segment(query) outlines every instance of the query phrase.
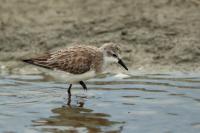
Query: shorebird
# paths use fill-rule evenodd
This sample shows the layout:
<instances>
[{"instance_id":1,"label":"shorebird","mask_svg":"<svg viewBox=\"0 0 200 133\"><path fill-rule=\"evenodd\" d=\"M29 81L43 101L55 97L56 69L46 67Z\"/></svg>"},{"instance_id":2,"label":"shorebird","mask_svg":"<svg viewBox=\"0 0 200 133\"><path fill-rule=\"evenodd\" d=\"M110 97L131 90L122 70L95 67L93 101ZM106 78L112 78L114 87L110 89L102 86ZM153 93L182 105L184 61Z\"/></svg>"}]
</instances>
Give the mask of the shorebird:
<instances>
[{"instance_id":1,"label":"shorebird","mask_svg":"<svg viewBox=\"0 0 200 133\"><path fill-rule=\"evenodd\" d=\"M66 80L69 85L68 91L68 95L71 96L71 92L72 84L77 83L78 83L82 86L84 90L87 90L87 87L84 81L93 77L103 72L104 69L108 64L116 62L123 66L127 71L128 69L122 60L120 56L120 46L114 43L105 43L99 48L93 46L89 46L81 45L73 46L53 52L45 54L35 58L27 59L23 60L24 62L44 68L59 72L59 74L64 73L68 74L68 76Z\"/></svg>"}]
</instances>

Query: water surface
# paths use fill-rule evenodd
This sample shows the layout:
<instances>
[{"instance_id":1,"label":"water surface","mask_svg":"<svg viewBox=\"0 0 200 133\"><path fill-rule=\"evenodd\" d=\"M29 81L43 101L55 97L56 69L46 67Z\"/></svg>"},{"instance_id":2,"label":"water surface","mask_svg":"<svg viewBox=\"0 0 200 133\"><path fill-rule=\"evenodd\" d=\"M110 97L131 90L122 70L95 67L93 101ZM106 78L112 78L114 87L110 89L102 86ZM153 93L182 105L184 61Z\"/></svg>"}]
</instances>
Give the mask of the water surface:
<instances>
[{"instance_id":1,"label":"water surface","mask_svg":"<svg viewBox=\"0 0 200 133\"><path fill-rule=\"evenodd\" d=\"M46 133L81 132L81 133L106 132L119 133L117 132L131 133L135 132L140 133L196 133L200 131L200 75L188 74L172 74L168 75L164 74L147 75L136 75L123 78L117 75L110 75L105 77L93 79L86 82L89 90L85 93L79 84L73 86L71 99L68 99L66 92L67 84L57 82L41 75L15 75L0 77L0 132L5 133Z\"/></svg>"}]
</instances>

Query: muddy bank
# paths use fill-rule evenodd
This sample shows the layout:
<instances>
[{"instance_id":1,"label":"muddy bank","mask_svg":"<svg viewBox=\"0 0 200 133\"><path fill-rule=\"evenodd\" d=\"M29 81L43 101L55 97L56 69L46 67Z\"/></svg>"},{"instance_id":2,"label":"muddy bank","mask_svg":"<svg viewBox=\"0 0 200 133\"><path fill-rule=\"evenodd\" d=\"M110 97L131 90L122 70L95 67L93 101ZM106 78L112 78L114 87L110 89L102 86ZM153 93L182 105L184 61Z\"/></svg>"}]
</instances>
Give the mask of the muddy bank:
<instances>
[{"instance_id":1,"label":"muddy bank","mask_svg":"<svg viewBox=\"0 0 200 133\"><path fill-rule=\"evenodd\" d=\"M21 0L14 0L10 1L6 0L0 0L0 55L1 73L33 73L39 71L20 62L22 58L32 57L46 51L53 50L77 43L89 44L99 46L103 43L111 41L123 44L124 58L132 70L145 71L198 71L200 68L200 29L200 0L164 0L160 1L152 0L128 0L124 1L116 0L103 0L99 1L89 0L81 1L83 0L46 0L42 1L38 0L31 0L27 1Z\"/></svg>"}]
</instances>

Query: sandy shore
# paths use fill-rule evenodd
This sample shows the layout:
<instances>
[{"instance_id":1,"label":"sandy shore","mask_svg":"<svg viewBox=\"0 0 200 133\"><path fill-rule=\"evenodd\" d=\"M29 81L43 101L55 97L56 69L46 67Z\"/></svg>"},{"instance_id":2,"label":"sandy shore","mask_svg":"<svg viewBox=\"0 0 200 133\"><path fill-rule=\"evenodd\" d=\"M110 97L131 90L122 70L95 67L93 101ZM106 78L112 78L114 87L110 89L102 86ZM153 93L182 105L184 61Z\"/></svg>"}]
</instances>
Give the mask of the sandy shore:
<instances>
[{"instance_id":1,"label":"sandy shore","mask_svg":"<svg viewBox=\"0 0 200 133\"><path fill-rule=\"evenodd\" d=\"M47 0L11 0L0 0L0 69L1 73L41 73L35 68L24 64L20 62L21 59L35 56L46 51L53 50L71 45L75 43L88 44L98 46L105 42L115 42L123 44L123 57L132 71L146 71L159 73L165 71L200 71L200 65L200 0L164 0L160 1L154 0L126 0L122 1L118 0Z\"/></svg>"}]
</instances>

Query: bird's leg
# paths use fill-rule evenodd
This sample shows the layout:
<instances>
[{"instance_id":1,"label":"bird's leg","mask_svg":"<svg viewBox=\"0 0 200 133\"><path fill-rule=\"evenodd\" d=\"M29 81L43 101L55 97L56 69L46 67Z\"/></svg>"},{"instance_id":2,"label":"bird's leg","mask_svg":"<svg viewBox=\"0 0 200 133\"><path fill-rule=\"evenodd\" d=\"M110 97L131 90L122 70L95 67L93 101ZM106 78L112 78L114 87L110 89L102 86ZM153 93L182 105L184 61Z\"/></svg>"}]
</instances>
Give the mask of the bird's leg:
<instances>
[{"instance_id":1,"label":"bird's leg","mask_svg":"<svg viewBox=\"0 0 200 133\"><path fill-rule=\"evenodd\" d=\"M72 84L70 84L68 90L68 96L71 97L71 90Z\"/></svg>"},{"instance_id":2,"label":"bird's leg","mask_svg":"<svg viewBox=\"0 0 200 133\"><path fill-rule=\"evenodd\" d=\"M83 88L83 89L87 91L87 87L83 81L78 82L80 83L80 84Z\"/></svg>"},{"instance_id":3,"label":"bird's leg","mask_svg":"<svg viewBox=\"0 0 200 133\"><path fill-rule=\"evenodd\" d=\"M67 89L68 94L67 101L67 105L70 106L71 102L71 90L72 84L69 84L68 91Z\"/></svg>"},{"instance_id":4,"label":"bird's leg","mask_svg":"<svg viewBox=\"0 0 200 133\"><path fill-rule=\"evenodd\" d=\"M69 107L71 104L71 95L68 95L68 99L67 104Z\"/></svg>"}]
</instances>

